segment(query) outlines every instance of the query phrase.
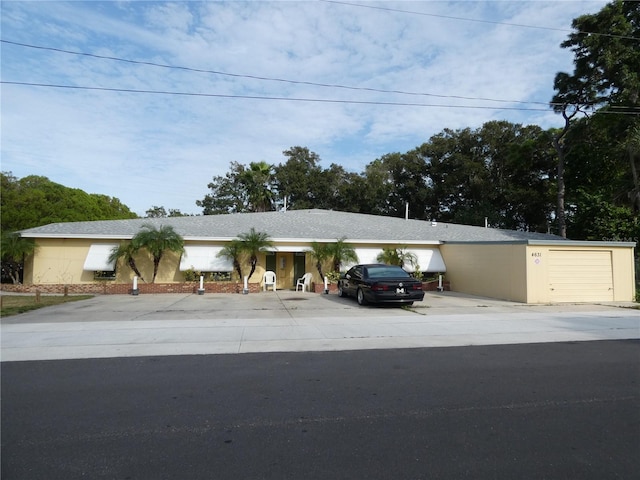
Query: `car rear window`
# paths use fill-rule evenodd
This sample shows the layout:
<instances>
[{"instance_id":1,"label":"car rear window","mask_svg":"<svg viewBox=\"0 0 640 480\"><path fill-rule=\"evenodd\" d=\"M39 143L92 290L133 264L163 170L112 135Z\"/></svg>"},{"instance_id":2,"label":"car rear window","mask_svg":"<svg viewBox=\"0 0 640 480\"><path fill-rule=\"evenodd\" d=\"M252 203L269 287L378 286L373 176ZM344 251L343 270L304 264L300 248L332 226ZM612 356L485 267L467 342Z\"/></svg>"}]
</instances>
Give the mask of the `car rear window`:
<instances>
[{"instance_id":1,"label":"car rear window","mask_svg":"<svg viewBox=\"0 0 640 480\"><path fill-rule=\"evenodd\" d=\"M410 277L410 275L401 268L392 266L377 266L375 267L368 267L367 271L370 278L373 277Z\"/></svg>"}]
</instances>

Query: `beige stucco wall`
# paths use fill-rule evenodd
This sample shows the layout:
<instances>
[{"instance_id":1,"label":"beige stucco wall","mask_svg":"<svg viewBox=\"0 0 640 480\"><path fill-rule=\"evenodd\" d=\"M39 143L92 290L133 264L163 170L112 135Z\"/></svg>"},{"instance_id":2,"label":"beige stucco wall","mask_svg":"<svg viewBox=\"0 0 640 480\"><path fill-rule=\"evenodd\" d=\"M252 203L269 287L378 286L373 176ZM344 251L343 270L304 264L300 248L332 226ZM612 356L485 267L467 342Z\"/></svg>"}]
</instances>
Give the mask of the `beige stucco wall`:
<instances>
[{"instance_id":1,"label":"beige stucco wall","mask_svg":"<svg viewBox=\"0 0 640 480\"><path fill-rule=\"evenodd\" d=\"M30 263L29 268L25 270L25 283L44 284L59 284L88 283L93 282L93 272L83 272L83 265L91 243L90 241L79 239L36 239L36 253Z\"/></svg>"},{"instance_id":2,"label":"beige stucco wall","mask_svg":"<svg viewBox=\"0 0 640 480\"><path fill-rule=\"evenodd\" d=\"M36 239L36 253L25 266L25 283L38 284L83 284L101 282L105 280L94 280L94 272L82 270L91 245L97 243L114 243L80 239ZM183 276L179 269L179 256L172 252L167 252L161 261L156 279L157 283L183 281ZM143 253L136 257L136 264L145 279L151 281L153 274L153 263L151 257ZM120 283L127 283L132 281L135 274L125 262L119 261L116 271L116 281Z\"/></svg>"},{"instance_id":3,"label":"beige stucco wall","mask_svg":"<svg viewBox=\"0 0 640 480\"><path fill-rule=\"evenodd\" d=\"M446 277L451 283L451 289L459 292L526 303L548 303L552 301L549 267L549 259L551 250L561 255L563 251L592 251L607 252L611 255L613 284L613 301L633 301L635 296L635 277L633 249L630 245L621 245L569 242L565 245L554 244L493 244L489 243L467 244L462 243L441 245L440 249L447 267Z\"/></svg>"},{"instance_id":4,"label":"beige stucco wall","mask_svg":"<svg viewBox=\"0 0 640 480\"><path fill-rule=\"evenodd\" d=\"M635 296L635 282L634 251L632 247L626 246L584 244L582 245L571 243L565 246L556 244L550 245L529 245L526 252L527 266L528 303L546 303L552 300L550 290L549 256L551 252L574 252L578 251L587 252L596 251L609 253L611 257L613 288L613 301L633 301Z\"/></svg>"},{"instance_id":5,"label":"beige stucco wall","mask_svg":"<svg viewBox=\"0 0 640 480\"><path fill-rule=\"evenodd\" d=\"M446 279L450 282L452 290L468 294L521 302L527 302L525 251L525 245L519 244L491 244L445 244L439 247L447 268Z\"/></svg>"},{"instance_id":6,"label":"beige stucco wall","mask_svg":"<svg viewBox=\"0 0 640 480\"><path fill-rule=\"evenodd\" d=\"M36 255L25 264L25 283L38 284L86 284L106 281L104 280L94 280L93 272L82 270L91 245L98 243L119 243L115 241L103 241L92 239L36 239L37 249ZM282 289L292 288L295 284L294 273L294 263L295 253L291 250L310 249L312 243L297 242L276 244L276 264L277 288ZM161 261L156 281L158 283L183 282L184 274L179 270L180 256L168 251ZM151 257L143 252L135 257L137 267L146 281L150 282L153 275L153 265ZM116 283L131 283L135 274L126 263L120 260L116 269ZM317 271L316 262L310 253L305 252L305 272L313 273L312 283L321 284L325 281ZM266 269L266 254L259 254L257 267L249 282L262 284L263 275ZM365 248L382 251L384 247L401 247L396 244L371 244L358 244L357 248ZM242 275L248 275L250 271L249 261L246 257L242 263ZM408 248L424 248L424 245L401 245ZM202 242L185 242L185 245L196 244L201 246ZM324 264L325 274L332 267L328 264ZM222 245L219 243L211 243L212 247Z\"/></svg>"}]
</instances>

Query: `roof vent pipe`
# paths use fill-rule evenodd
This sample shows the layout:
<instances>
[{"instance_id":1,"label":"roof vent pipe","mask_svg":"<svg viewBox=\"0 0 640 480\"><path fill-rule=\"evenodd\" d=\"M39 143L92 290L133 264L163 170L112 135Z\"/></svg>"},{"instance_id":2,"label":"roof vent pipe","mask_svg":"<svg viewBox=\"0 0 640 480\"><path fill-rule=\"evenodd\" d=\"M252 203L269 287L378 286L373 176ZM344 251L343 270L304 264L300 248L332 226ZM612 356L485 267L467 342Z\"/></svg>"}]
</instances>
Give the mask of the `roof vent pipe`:
<instances>
[{"instance_id":1,"label":"roof vent pipe","mask_svg":"<svg viewBox=\"0 0 640 480\"><path fill-rule=\"evenodd\" d=\"M405 220L408 220L409 218L409 202L406 202L405 215Z\"/></svg>"}]
</instances>

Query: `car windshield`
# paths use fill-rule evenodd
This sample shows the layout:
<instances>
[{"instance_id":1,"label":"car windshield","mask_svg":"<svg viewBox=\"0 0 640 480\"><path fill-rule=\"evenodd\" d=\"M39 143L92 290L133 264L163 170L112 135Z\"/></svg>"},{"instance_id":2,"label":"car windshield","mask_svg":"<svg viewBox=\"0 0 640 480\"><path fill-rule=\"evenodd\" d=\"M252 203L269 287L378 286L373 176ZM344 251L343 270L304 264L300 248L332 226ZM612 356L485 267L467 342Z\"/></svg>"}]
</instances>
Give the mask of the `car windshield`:
<instances>
[{"instance_id":1,"label":"car windshield","mask_svg":"<svg viewBox=\"0 0 640 480\"><path fill-rule=\"evenodd\" d=\"M391 277L410 277L410 275L401 268L392 266L376 266L374 267L368 267L367 271L370 278Z\"/></svg>"}]
</instances>

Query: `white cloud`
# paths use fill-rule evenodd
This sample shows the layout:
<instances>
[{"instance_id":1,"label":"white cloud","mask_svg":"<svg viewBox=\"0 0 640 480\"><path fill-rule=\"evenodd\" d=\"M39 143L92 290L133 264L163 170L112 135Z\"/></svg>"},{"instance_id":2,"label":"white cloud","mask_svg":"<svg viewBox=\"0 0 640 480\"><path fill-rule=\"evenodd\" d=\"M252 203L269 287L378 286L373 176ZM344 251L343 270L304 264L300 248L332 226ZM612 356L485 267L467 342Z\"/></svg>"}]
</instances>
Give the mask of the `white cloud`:
<instances>
[{"instance_id":1,"label":"white cloud","mask_svg":"<svg viewBox=\"0 0 640 480\"><path fill-rule=\"evenodd\" d=\"M601 9L605 1L375 2L367 8L321 2L3 2L2 31L5 40L142 61L236 74L232 76L156 67L26 48L3 43L2 80L171 92L443 105L435 107L286 101L86 91L4 85L2 100L2 169L20 177L35 173L72 187L116 197L140 214L154 204L198 214L195 201L204 197L210 177L226 173L230 161L283 161L282 151L296 145L306 146L320 155L326 168L334 162L356 172L384 153L409 151L445 128L476 128L488 120L501 119L550 127L559 122L552 112L452 108L461 105L519 107L519 103L504 104L456 98L463 97L549 102L556 71L571 69L571 53L558 48L569 32L512 26L507 23L569 30L572 18ZM414 96L251 79L247 75L445 96ZM430 15L385 11L379 7L421 12ZM474 22L442 16L481 19L499 23Z\"/></svg>"}]
</instances>

